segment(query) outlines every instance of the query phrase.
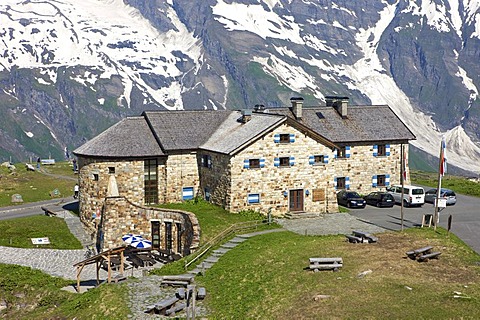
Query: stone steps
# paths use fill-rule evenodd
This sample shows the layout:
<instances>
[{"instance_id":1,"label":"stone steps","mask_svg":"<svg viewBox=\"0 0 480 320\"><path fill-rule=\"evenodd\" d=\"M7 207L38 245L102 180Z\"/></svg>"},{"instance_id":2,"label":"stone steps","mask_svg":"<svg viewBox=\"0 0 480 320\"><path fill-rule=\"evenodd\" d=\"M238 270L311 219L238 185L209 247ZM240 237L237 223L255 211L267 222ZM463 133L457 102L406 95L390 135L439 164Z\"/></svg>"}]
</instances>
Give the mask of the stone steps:
<instances>
[{"instance_id":1,"label":"stone steps","mask_svg":"<svg viewBox=\"0 0 480 320\"><path fill-rule=\"evenodd\" d=\"M307 212L293 213L290 212L285 214L285 218L288 219L298 219L313 218L317 218L321 215L318 213L311 213Z\"/></svg>"}]
</instances>

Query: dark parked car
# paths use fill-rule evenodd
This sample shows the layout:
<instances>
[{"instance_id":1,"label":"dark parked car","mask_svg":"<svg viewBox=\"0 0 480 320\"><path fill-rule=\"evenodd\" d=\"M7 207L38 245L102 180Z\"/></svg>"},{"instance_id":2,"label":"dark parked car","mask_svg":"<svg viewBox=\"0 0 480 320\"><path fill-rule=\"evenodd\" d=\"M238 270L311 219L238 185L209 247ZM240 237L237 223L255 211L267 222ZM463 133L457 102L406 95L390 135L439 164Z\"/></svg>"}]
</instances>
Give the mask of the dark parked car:
<instances>
[{"instance_id":1,"label":"dark parked car","mask_svg":"<svg viewBox=\"0 0 480 320\"><path fill-rule=\"evenodd\" d=\"M449 205L454 205L456 202L456 196L455 192L449 189L445 189L443 188L441 189L440 198L446 199L446 204ZM431 203L435 203L436 193L437 195L437 189L435 188L436 189L431 189L425 192L425 202Z\"/></svg>"},{"instance_id":2,"label":"dark parked car","mask_svg":"<svg viewBox=\"0 0 480 320\"><path fill-rule=\"evenodd\" d=\"M339 205L345 206L349 208L365 208L366 204L366 202L358 193L353 191L342 190L337 193L337 201Z\"/></svg>"},{"instance_id":3,"label":"dark parked car","mask_svg":"<svg viewBox=\"0 0 480 320\"><path fill-rule=\"evenodd\" d=\"M364 200L365 198L367 204L379 207L393 207L395 204L395 200L393 196L389 193L385 192L371 192L371 193L364 197Z\"/></svg>"}]
</instances>

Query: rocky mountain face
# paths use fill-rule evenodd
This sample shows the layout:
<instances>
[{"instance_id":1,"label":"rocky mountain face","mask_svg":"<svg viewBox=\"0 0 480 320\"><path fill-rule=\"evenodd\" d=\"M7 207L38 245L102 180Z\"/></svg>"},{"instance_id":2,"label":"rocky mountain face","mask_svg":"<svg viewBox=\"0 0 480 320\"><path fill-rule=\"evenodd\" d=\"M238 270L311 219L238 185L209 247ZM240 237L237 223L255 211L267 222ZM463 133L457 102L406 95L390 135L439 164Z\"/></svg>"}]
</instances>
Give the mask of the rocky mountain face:
<instances>
[{"instance_id":1,"label":"rocky mountain face","mask_svg":"<svg viewBox=\"0 0 480 320\"><path fill-rule=\"evenodd\" d=\"M477 160L480 155L480 101L478 95L480 77L480 0L401 0L365 1L240 0L153 0L149 1L133 0L2 0L0 7L0 160L24 161L33 156L62 158L64 146L72 150L127 115L139 115L143 110L162 109L244 109L259 104L271 107L288 105L291 96L304 96L306 105L324 104L324 96L333 95L349 96L352 105L388 104L418 137L413 143L419 154L437 155L442 135L446 136L449 163L478 174Z\"/></svg>"}]
</instances>

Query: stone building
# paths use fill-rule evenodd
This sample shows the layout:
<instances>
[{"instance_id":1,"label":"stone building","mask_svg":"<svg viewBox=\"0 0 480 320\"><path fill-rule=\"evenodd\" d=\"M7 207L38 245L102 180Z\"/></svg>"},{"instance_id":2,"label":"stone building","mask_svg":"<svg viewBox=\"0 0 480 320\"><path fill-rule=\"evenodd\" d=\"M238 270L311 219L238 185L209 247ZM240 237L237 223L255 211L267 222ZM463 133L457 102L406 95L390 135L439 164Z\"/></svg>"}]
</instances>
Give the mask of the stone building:
<instances>
[{"instance_id":1,"label":"stone building","mask_svg":"<svg viewBox=\"0 0 480 320\"><path fill-rule=\"evenodd\" d=\"M114 247L122 233L135 232L154 240L155 246L183 254L197 247L199 235L198 224L193 214L149 208L150 204L178 202L200 197L233 212L252 210L280 215L304 212L328 213L337 211L336 190L346 188L365 193L383 189L390 184L399 183L402 164L402 149L408 150L408 141L416 138L388 106L349 106L346 97L327 97L327 106L304 107L302 98L291 98L291 107L237 111L148 111L137 117L127 117L74 151L79 163L80 209L81 219L89 226L97 225L101 247Z\"/></svg>"}]
</instances>

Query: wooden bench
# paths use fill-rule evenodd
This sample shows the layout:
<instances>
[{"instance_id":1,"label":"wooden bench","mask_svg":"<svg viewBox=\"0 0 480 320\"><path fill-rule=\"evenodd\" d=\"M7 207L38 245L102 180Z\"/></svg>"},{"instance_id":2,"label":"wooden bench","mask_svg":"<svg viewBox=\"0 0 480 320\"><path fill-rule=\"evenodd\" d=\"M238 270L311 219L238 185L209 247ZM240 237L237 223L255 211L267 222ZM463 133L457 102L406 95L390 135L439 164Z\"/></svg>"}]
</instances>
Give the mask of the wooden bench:
<instances>
[{"instance_id":1,"label":"wooden bench","mask_svg":"<svg viewBox=\"0 0 480 320\"><path fill-rule=\"evenodd\" d=\"M58 215L55 212L47 208L42 206L41 208L44 212L46 216L50 216L50 217Z\"/></svg>"},{"instance_id":2,"label":"wooden bench","mask_svg":"<svg viewBox=\"0 0 480 320\"><path fill-rule=\"evenodd\" d=\"M433 246L428 246L424 247L406 252L406 255L413 260L416 260L418 256L429 254L433 248Z\"/></svg>"},{"instance_id":3,"label":"wooden bench","mask_svg":"<svg viewBox=\"0 0 480 320\"><path fill-rule=\"evenodd\" d=\"M346 236L348 242L353 243L359 243L363 242L363 239L360 237L359 237L352 235L345 235L345 238Z\"/></svg>"},{"instance_id":4,"label":"wooden bench","mask_svg":"<svg viewBox=\"0 0 480 320\"><path fill-rule=\"evenodd\" d=\"M333 258L309 258L310 266L309 264L309 269L314 270L312 271L317 272L320 270L329 270L338 271L343 265L343 259L340 257L337 257Z\"/></svg>"},{"instance_id":5,"label":"wooden bench","mask_svg":"<svg viewBox=\"0 0 480 320\"><path fill-rule=\"evenodd\" d=\"M440 252L433 252L431 253L425 254L418 257L418 261L422 262L427 261L430 259L438 259L438 256L442 253Z\"/></svg>"},{"instance_id":6,"label":"wooden bench","mask_svg":"<svg viewBox=\"0 0 480 320\"><path fill-rule=\"evenodd\" d=\"M156 304L147 306L145 310L143 311L146 313L153 314L151 313L166 315L167 308L168 309L170 309L180 300L176 297L172 297L167 299L162 300Z\"/></svg>"},{"instance_id":7,"label":"wooden bench","mask_svg":"<svg viewBox=\"0 0 480 320\"><path fill-rule=\"evenodd\" d=\"M352 231L353 235L362 239L362 242L374 243L378 241L378 238L368 233L360 231Z\"/></svg>"}]
</instances>

